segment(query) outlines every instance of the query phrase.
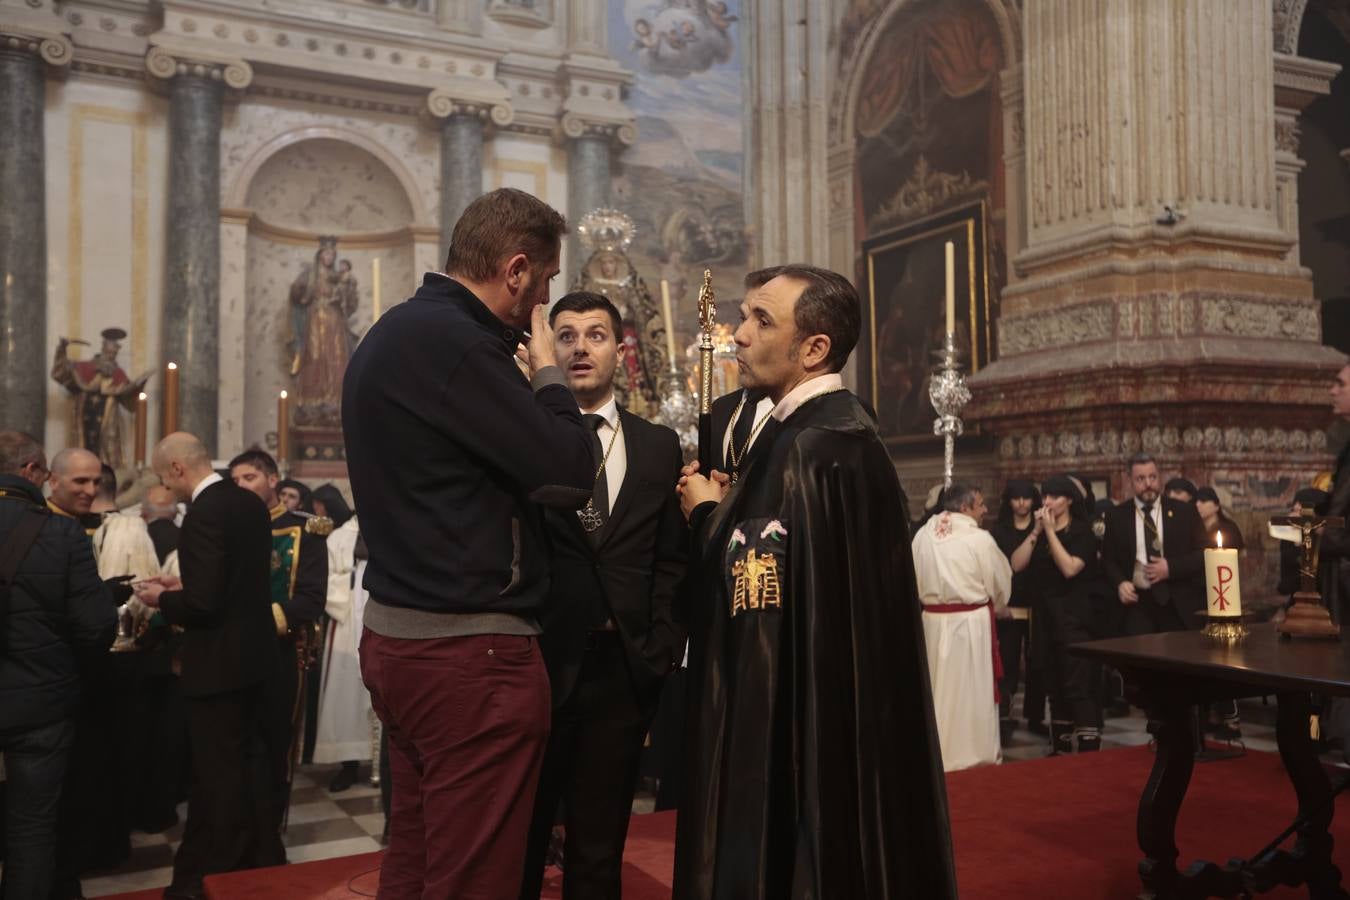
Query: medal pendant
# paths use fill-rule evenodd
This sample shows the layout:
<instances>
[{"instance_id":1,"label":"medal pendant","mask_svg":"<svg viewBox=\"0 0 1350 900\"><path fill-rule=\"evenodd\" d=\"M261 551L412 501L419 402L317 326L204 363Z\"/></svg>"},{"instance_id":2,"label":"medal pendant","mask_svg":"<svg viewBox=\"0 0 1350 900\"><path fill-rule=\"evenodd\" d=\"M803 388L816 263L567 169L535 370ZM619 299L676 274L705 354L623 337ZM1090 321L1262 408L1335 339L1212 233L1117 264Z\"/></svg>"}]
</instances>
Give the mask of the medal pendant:
<instances>
[{"instance_id":1,"label":"medal pendant","mask_svg":"<svg viewBox=\"0 0 1350 900\"><path fill-rule=\"evenodd\" d=\"M592 533L600 529L604 523L604 517L594 508L593 503L589 502L583 509L578 510L576 514L583 529L587 534Z\"/></svg>"}]
</instances>

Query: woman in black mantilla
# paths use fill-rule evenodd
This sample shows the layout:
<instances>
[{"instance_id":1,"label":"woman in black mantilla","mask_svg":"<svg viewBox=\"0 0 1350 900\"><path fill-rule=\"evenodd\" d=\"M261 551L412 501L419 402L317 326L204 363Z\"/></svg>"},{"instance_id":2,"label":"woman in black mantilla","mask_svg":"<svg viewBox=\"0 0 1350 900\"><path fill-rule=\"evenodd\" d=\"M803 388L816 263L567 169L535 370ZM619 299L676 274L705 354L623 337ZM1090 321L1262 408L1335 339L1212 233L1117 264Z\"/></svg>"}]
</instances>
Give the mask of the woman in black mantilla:
<instances>
[{"instance_id":1,"label":"woman in black mantilla","mask_svg":"<svg viewBox=\"0 0 1350 900\"><path fill-rule=\"evenodd\" d=\"M997 633L1004 674L999 684L1000 700L1000 738L1006 747L1016 726L1012 714L1012 705L1021 675L1021 663L1024 650L1030 658L1030 612L1031 600L1026 571L1013 574L1010 607L1014 610L1012 618L997 620ZM1034 511L1042 505L1041 495L1035 484L1027 479L1010 479L1004 489L996 522L990 531L1000 549L1010 560L1017 548L1031 537L1034 529ZM1024 713L1030 725L1042 723L1045 705L1042 673L1028 665L1024 703Z\"/></svg>"},{"instance_id":2,"label":"woman in black mantilla","mask_svg":"<svg viewBox=\"0 0 1350 900\"><path fill-rule=\"evenodd\" d=\"M1068 645L1091 639L1091 584L1096 561L1096 539L1091 530L1085 490L1069 475L1052 476L1042 486L1043 504L1035 513L1032 533L1010 558L1014 572L1026 572L1036 625L1031 648L1032 664L1044 669L1050 696L1052 754L1073 753L1076 736L1079 753L1100 749L1099 705L1092 689L1091 667L1085 659L1068 654Z\"/></svg>"}]
</instances>

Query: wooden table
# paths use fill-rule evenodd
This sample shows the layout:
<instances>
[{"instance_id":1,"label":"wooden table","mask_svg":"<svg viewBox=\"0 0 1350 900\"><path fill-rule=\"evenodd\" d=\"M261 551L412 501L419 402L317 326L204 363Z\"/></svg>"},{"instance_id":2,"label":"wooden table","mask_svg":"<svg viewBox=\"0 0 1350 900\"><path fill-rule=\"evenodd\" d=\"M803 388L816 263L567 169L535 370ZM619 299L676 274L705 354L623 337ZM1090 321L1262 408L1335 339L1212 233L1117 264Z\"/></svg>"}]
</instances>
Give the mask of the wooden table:
<instances>
[{"instance_id":1,"label":"wooden table","mask_svg":"<svg viewBox=\"0 0 1350 900\"><path fill-rule=\"evenodd\" d=\"M1166 900L1233 896L1266 892L1279 885L1308 885L1312 900L1350 900L1350 895L1340 885L1341 874L1332 861L1332 841L1328 831L1334 813L1329 776L1320 762L1308 728L1313 694L1350 697L1350 643L1333 641L1292 641L1280 638L1270 625L1255 626L1243 644L1226 648L1194 630L1074 644L1070 651L1121 670L1132 701L1146 708L1158 724L1155 764L1141 797L1137 822L1138 842L1145 855L1138 868L1146 890L1142 897ZM1292 851L1276 850L1254 860L1233 860L1223 867L1201 860L1178 872L1175 823L1194 768L1193 706L1221 700L1270 695L1278 697L1277 738L1280 755L1298 798L1300 816L1306 816Z\"/></svg>"}]
</instances>

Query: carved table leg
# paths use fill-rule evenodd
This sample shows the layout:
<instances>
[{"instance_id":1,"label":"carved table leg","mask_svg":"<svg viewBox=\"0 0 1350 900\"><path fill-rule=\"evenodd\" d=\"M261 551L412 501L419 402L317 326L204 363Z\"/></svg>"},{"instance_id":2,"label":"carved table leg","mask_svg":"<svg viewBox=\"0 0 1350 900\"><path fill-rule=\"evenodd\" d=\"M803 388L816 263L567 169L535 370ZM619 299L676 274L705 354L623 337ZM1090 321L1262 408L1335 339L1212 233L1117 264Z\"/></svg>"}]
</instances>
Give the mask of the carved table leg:
<instances>
[{"instance_id":1,"label":"carved table leg","mask_svg":"<svg viewBox=\"0 0 1350 900\"><path fill-rule=\"evenodd\" d=\"M1191 707L1172 700L1153 707L1158 718L1155 763L1141 798L1137 820L1137 838L1145 857L1137 869L1150 897L1169 900L1182 896L1182 881L1176 867L1178 852L1175 840L1175 828L1179 810L1189 784L1194 764Z\"/></svg>"},{"instance_id":2,"label":"carved table leg","mask_svg":"<svg viewBox=\"0 0 1350 900\"><path fill-rule=\"evenodd\" d=\"M1277 738L1280 755L1298 798L1300 816L1307 815L1307 821L1298 830L1298 837L1292 852L1285 854L1278 851L1266 859L1257 861L1257 867L1266 866L1276 879L1286 883L1306 882L1311 900L1346 900L1350 895L1340 887L1341 873L1332 861L1333 840L1329 832L1335 806L1330 802L1331 782L1318 757L1310 735L1309 720L1311 704L1307 693L1289 693L1278 696Z\"/></svg>"}]
</instances>

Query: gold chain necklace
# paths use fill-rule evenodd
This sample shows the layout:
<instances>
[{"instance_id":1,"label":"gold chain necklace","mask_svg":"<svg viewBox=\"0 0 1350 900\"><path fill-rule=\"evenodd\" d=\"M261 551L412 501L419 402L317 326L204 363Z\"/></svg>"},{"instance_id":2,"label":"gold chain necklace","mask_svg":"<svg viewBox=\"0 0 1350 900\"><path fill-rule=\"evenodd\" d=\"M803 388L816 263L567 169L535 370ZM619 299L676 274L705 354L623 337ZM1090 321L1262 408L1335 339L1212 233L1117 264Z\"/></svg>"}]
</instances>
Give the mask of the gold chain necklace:
<instances>
[{"instance_id":1,"label":"gold chain necklace","mask_svg":"<svg viewBox=\"0 0 1350 900\"><path fill-rule=\"evenodd\" d=\"M745 458L758 433L772 416L772 409L762 417L754 424L739 453L736 450L734 439L734 427L740 416L746 404L746 395L743 393L731 419L731 432L728 438L728 461L731 465L731 480L733 484L738 480L739 469Z\"/></svg>"},{"instance_id":2,"label":"gold chain necklace","mask_svg":"<svg viewBox=\"0 0 1350 900\"><path fill-rule=\"evenodd\" d=\"M585 532L591 533L602 527L604 523L604 517L594 506L593 498L594 490L605 470L608 460L622 429L621 418L616 417L616 421L613 427L614 432L604 453L593 483L592 498L588 499L586 506L575 512Z\"/></svg>"}]
</instances>

